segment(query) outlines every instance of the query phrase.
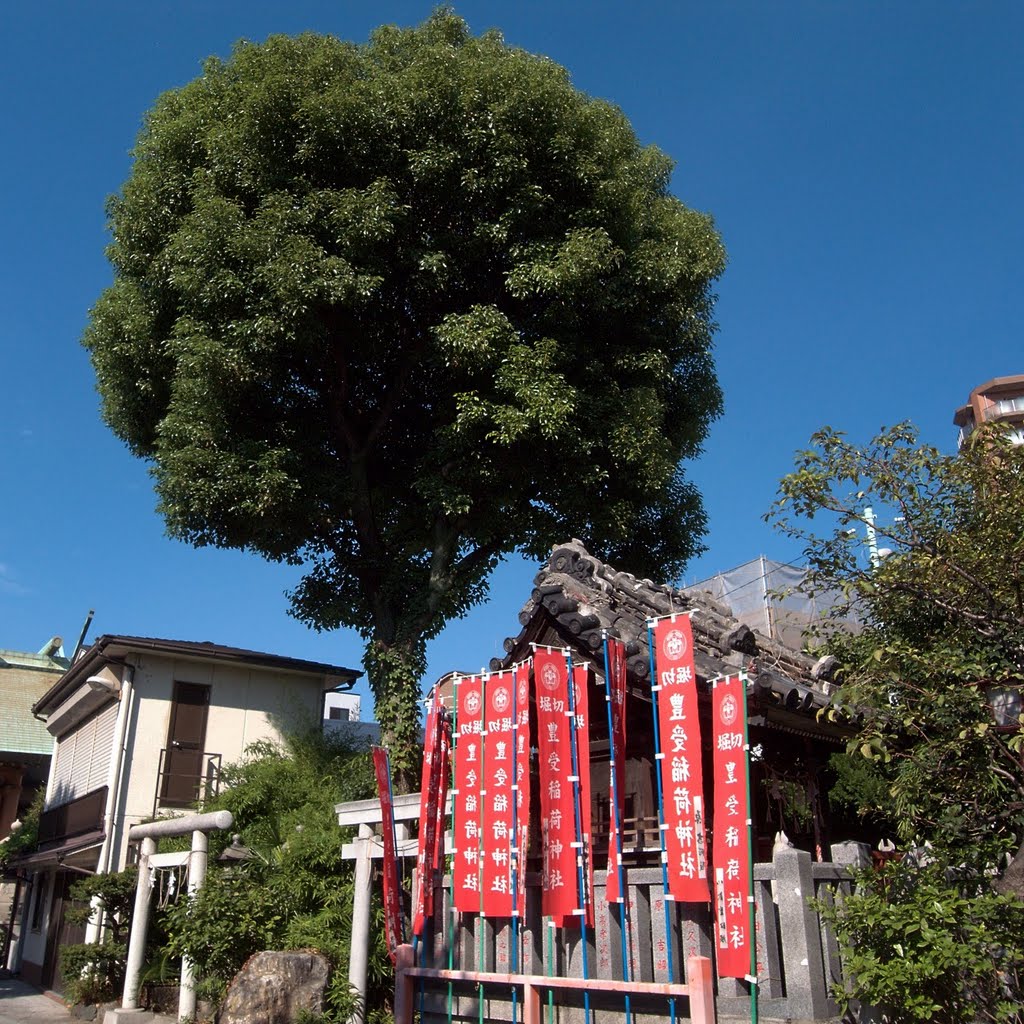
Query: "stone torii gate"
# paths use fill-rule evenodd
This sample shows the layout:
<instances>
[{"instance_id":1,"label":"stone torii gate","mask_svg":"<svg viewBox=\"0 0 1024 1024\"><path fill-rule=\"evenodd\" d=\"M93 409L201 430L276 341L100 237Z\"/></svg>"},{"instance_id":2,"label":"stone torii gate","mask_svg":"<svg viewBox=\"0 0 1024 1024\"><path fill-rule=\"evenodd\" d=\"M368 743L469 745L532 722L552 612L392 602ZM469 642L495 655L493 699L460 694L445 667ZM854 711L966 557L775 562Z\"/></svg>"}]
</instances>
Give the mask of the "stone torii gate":
<instances>
[{"instance_id":1,"label":"stone torii gate","mask_svg":"<svg viewBox=\"0 0 1024 1024\"><path fill-rule=\"evenodd\" d=\"M143 1011L139 1007L139 990L149 922L151 895L151 858L156 854L157 838L192 834L191 852L189 856L188 890L190 894L201 888L205 880L208 855L208 832L215 830L225 830L231 827L233 817L230 811L222 810L216 812L186 815L135 826L128 831L130 841L141 841L136 894L128 950L125 982L121 1008L106 1011L103 1024L123 1024L140 1017ZM193 1019L196 1003L192 965L188 958L183 958L179 994L178 1019Z\"/></svg>"}]
</instances>

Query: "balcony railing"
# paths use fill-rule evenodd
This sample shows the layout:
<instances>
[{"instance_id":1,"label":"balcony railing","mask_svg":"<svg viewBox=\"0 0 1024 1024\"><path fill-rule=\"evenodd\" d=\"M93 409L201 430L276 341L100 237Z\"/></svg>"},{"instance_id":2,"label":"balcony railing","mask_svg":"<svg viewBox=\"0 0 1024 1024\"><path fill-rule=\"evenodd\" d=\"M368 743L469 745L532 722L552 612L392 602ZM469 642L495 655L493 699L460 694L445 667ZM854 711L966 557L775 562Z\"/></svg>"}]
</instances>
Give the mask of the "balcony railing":
<instances>
[{"instance_id":1,"label":"balcony railing","mask_svg":"<svg viewBox=\"0 0 1024 1024\"><path fill-rule=\"evenodd\" d=\"M190 749L176 746L161 749L154 802L154 817L160 807L190 807L209 800L219 793L222 754Z\"/></svg>"},{"instance_id":2,"label":"balcony railing","mask_svg":"<svg viewBox=\"0 0 1024 1024\"><path fill-rule=\"evenodd\" d=\"M38 841L41 849L53 848L70 839L93 832L102 833L107 794L107 787L104 786L79 797L44 811L40 816L38 835Z\"/></svg>"}]
</instances>

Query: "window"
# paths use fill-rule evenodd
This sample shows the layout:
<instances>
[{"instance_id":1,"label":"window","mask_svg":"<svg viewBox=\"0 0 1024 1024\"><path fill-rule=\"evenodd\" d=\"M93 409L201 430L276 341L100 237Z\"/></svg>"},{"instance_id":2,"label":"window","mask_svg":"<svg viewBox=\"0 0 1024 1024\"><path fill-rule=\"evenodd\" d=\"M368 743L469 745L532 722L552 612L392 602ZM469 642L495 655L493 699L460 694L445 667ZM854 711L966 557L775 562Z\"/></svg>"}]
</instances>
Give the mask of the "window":
<instances>
[{"instance_id":1,"label":"window","mask_svg":"<svg viewBox=\"0 0 1024 1024\"><path fill-rule=\"evenodd\" d=\"M73 731L59 738L55 752L53 772L53 783L47 809L64 804L106 785L114 748L114 736L119 704L114 701L85 720Z\"/></svg>"},{"instance_id":2,"label":"window","mask_svg":"<svg viewBox=\"0 0 1024 1024\"><path fill-rule=\"evenodd\" d=\"M1010 414L1018 412L1024 412L1024 395L1019 395L998 399L998 410L1000 414Z\"/></svg>"},{"instance_id":3,"label":"window","mask_svg":"<svg viewBox=\"0 0 1024 1024\"><path fill-rule=\"evenodd\" d=\"M329 719L332 720L348 721L350 717L349 710L348 708L336 707L331 707L329 710Z\"/></svg>"},{"instance_id":4,"label":"window","mask_svg":"<svg viewBox=\"0 0 1024 1024\"><path fill-rule=\"evenodd\" d=\"M986 691L987 699L997 728L1016 730L1019 726L1022 709L1022 694L1021 687L1016 685L989 686Z\"/></svg>"},{"instance_id":5,"label":"window","mask_svg":"<svg viewBox=\"0 0 1024 1024\"><path fill-rule=\"evenodd\" d=\"M34 902L31 920L31 930L36 931L42 930L43 916L44 898L48 880L50 876L47 874L37 873L33 879Z\"/></svg>"}]
</instances>

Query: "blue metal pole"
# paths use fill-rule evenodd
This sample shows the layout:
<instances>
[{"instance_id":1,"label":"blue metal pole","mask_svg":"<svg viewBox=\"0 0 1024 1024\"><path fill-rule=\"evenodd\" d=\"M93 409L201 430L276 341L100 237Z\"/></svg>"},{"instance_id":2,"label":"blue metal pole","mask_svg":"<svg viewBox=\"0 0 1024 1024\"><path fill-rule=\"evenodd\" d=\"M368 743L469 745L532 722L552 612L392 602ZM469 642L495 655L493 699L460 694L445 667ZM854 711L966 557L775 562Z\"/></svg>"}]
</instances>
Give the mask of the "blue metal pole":
<instances>
[{"instance_id":1,"label":"blue metal pole","mask_svg":"<svg viewBox=\"0 0 1024 1024\"><path fill-rule=\"evenodd\" d=\"M609 639L607 631L602 631L605 674L605 694L609 736L610 764L610 781L616 836L616 868L619 891L619 914L621 949L623 966L623 981L631 981L631 974L628 950L629 946L628 935L629 922L628 905L628 894L625 889L622 859L622 827L616 768L619 757L625 757L625 752L616 750L614 733L610 676ZM628 992L625 996L625 1011L627 1024L631 1023L631 1000Z\"/></svg>"},{"instance_id":2,"label":"blue metal pole","mask_svg":"<svg viewBox=\"0 0 1024 1024\"><path fill-rule=\"evenodd\" d=\"M572 658L570 652L566 650L567 679L573 783L573 796L577 857L576 855L578 890L580 905L580 927L583 979L589 979L588 963L586 911L587 904L585 844L582 829L581 792L578 751L576 729L577 725ZM584 993L585 1017L589 1022L591 1015L589 991L585 988Z\"/></svg>"},{"instance_id":3,"label":"blue metal pole","mask_svg":"<svg viewBox=\"0 0 1024 1024\"><path fill-rule=\"evenodd\" d=\"M667 962L670 981L675 981L671 920L669 903L672 898L669 889L665 835L666 823L664 809L661 764L663 757L660 746L658 707L658 693L661 688L657 681L655 659L655 647L653 633L654 620L647 621L650 665L652 708L655 754L655 768L659 833L663 880L663 901L665 921ZM674 997L669 1000L672 1024L676 1023L676 1002Z\"/></svg>"}]
</instances>

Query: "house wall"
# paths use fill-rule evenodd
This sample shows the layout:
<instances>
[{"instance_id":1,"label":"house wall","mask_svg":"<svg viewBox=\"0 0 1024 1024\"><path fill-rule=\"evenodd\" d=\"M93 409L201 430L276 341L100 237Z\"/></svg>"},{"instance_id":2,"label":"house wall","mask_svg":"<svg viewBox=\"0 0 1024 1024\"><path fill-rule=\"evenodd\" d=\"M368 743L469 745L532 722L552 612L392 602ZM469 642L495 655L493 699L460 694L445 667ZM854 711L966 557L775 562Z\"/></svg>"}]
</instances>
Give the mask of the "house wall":
<instances>
[{"instance_id":1,"label":"house wall","mask_svg":"<svg viewBox=\"0 0 1024 1024\"><path fill-rule=\"evenodd\" d=\"M111 870L124 868L127 855L127 832L130 827L153 816L161 752L167 745L175 681L211 686L204 751L220 755L221 765L240 759L248 746L260 740L279 741L287 731L320 725L323 680L317 677L282 674L253 667L221 664L208 660L175 659L146 654L137 657L133 683L134 695L126 739L127 748L134 755L126 759L115 816ZM179 809L157 807L157 813L180 813Z\"/></svg>"},{"instance_id":2,"label":"house wall","mask_svg":"<svg viewBox=\"0 0 1024 1024\"><path fill-rule=\"evenodd\" d=\"M22 949L21 976L32 984L41 985L50 908L55 872L38 872L34 875L25 924L25 932Z\"/></svg>"}]
</instances>

